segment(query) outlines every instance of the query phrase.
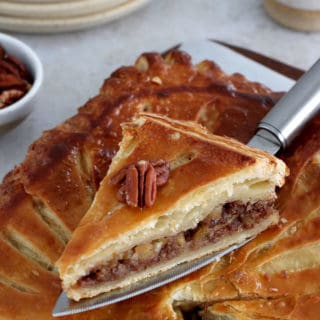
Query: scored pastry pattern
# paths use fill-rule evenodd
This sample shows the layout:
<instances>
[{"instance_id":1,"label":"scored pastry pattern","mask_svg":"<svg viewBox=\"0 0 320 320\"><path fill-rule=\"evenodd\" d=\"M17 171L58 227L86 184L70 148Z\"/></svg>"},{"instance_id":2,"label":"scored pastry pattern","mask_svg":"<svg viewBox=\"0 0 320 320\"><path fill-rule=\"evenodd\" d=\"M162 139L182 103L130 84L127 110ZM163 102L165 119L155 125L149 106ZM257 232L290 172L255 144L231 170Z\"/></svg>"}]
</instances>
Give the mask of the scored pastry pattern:
<instances>
[{"instance_id":1,"label":"scored pastry pattern","mask_svg":"<svg viewBox=\"0 0 320 320\"><path fill-rule=\"evenodd\" d=\"M74 229L91 204L95 193L117 149L121 136L120 123L130 120L138 111L154 112L178 119L197 121L216 134L227 135L246 143L254 132L256 124L273 105L280 95L272 92L260 84L250 82L240 75L226 75L213 62L205 61L195 66L191 65L190 57L182 52L175 51L164 58L155 53L141 55L134 66L118 68L104 83L99 94L80 108L78 114L53 129L44 132L41 138L30 146L25 160L6 176L0 187L0 213L1 217L0 238L0 309L2 319L51 319L51 310L60 290L60 282L56 273L55 264ZM207 319L218 313L232 314L237 319L253 319L271 309L269 318L300 319L313 319L312 314L320 309L318 244L319 246L319 203L317 195L320 173L318 152L320 145L320 120L316 119L284 157L288 162L291 172L288 184L280 194L279 204L282 216L280 225L269 230L238 252L180 281L135 299L88 313L72 316L65 319L179 319L187 309L201 310L201 315Z\"/></svg>"}]
</instances>

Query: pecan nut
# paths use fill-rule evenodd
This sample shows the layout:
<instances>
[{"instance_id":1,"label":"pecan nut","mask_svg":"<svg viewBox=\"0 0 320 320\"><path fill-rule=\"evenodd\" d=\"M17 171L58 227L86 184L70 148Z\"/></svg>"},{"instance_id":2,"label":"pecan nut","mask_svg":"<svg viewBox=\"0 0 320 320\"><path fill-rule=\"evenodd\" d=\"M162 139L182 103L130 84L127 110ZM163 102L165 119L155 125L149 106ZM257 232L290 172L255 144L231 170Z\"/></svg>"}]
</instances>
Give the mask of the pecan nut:
<instances>
[{"instance_id":1,"label":"pecan nut","mask_svg":"<svg viewBox=\"0 0 320 320\"><path fill-rule=\"evenodd\" d=\"M155 202L157 194L157 188L164 185L167 181L169 176L169 165L165 160L151 161L140 160L136 163L128 165L117 172L110 180L110 184L120 186L117 195L119 201L133 207L151 207Z\"/></svg>"},{"instance_id":2,"label":"pecan nut","mask_svg":"<svg viewBox=\"0 0 320 320\"><path fill-rule=\"evenodd\" d=\"M169 163L164 160L158 160L150 163L152 164L152 165L155 169L157 173L157 186L161 186L165 184L167 182L169 175Z\"/></svg>"},{"instance_id":3,"label":"pecan nut","mask_svg":"<svg viewBox=\"0 0 320 320\"><path fill-rule=\"evenodd\" d=\"M25 66L15 57L8 55L2 47L0 47L0 104L0 108L3 108L11 104L19 99L26 94L26 92L30 89L32 80Z\"/></svg>"},{"instance_id":4,"label":"pecan nut","mask_svg":"<svg viewBox=\"0 0 320 320\"><path fill-rule=\"evenodd\" d=\"M137 168L134 166L130 166L127 171L125 183L125 200L128 205L133 207L137 207L138 203L139 191L137 187L137 186L139 179L139 174Z\"/></svg>"},{"instance_id":5,"label":"pecan nut","mask_svg":"<svg viewBox=\"0 0 320 320\"><path fill-rule=\"evenodd\" d=\"M141 193L141 206L145 205L147 207L151 207L154 203L156 199L157 189L157 174L155 168L150 164L149 164L145 174L145 178L144 189Z\"/></svg>"},{"instance_id":6,"label":"pecan nut","mask_svg":"<svg viewBox=\"0 0 320 320\"><path fill-rule=\"evenodd\" d=\"M1 109L7 106L20 99L24 94L24 92L20 90L12 89L11 90L7 90L1 93L0 96L0 109Z\"/></svg>"}]
</instances>

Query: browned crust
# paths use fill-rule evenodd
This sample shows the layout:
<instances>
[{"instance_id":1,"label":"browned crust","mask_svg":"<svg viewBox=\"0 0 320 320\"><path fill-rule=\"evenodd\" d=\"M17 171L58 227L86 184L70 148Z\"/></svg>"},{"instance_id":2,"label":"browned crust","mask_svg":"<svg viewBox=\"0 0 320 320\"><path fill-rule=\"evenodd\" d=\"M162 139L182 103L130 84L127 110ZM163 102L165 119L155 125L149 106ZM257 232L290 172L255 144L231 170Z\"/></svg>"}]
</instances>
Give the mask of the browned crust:
<instances>
[{"instance_id":1,"label":"browned crust","mask_svg":"<svg viewBox=\"0 0 320 320\"><path fill-rule=\"evenodd\" d=\"M89 256L103 245L129 232L134 228L142 227L145 223L162 215L163 212L169 212L173 205L185 195L203 186L249 167L256 168L260 165L268 166L269 172L281 167L276 158L265 152L253 149L233 139L212 135L204 128L189 122L174 120L158 115L142 113L139 119L145 121L140 127L133 123L128 123L124 129L124 140L133 137L136 147L127 157L120 159L115 165L116 171L131 163L135 163L142 159L154 160L163 159L168 161L182 157L186 154L193 154L192 160L171 172L170 182L161 188L157 195L157 202L150 208L141 209L128 206L121 207L115 214L107 216L106 212L112 211L115 205L117 189L109 183L110 174L101 182L100 189L95 198L95 202L82 220L79 226L74 232L63 254L58 263L61 278L64 278L67 268L71 265L75 264L84 256ZM168 143L170 136L178 132L181 137Z\"/></svg>"},{"instance_id":2,"label":"browned crust","mask_svg":"<svg viewBox=\"0 0 320 320\"><path fill-rule=\"evenodd\" d=\"M139 58L135 67L123 67L118 70L104 83L98 96L90 100L79 110L78 114L51 130L45 132L41 138L32 144L23 163L7 175L0 187L1 241L5 235L11 242L13 235L20 235L19 242L10 244L16 253L12 258L16 265L9 265L10 259L5 259L5 249L0 254L0 278L13 280L2 285L0 303L1 316L8 319L24 319L26 315L33 319L49 319L53 302L59 291L57 278L49 268L44 267L45 263L53 264L71 233L91 203L92 197L107 169L111 159L117 150L121 135L120 123L128 120L138 111L149 111L166 115L176 119L195 120L206 126L209 130L218 134L231 136L246 142L252 134L257 123L274 104L273 93L262 85L250 82L239 75L226 76L219 67L212 62L206 61L194 67L187 54L175 51L164 60L159 54L153 53L144 55ZM169 312L172 308L162 301L156 309L150 309L160 316L160 308ZM38 262L29 253L21 253L21 246L31 246L31 254L39 253ZM44 219L46 212L50 218L56 219L57 226L52 226L52 222ZM110 313L104 309L92 314L92 318L99 318L98 314ZM161 78L162 84L151 81L155 77ZM31 279L17 277L22 272ZM36 227L28 227L29 219ZM18 259L30 260L27 264ZM17 280L20 289L14 287ZM43 238L43 245L38 241ZM126 311L129 315L134 311ZM25 289L32 290L26 293Z\"/></svg>"},{"instance_id":3,"label":"browned crust","mask_svg":"<svg viewBox=\"0 0 320 320\"><path fill-rule=\"evenodd\" d=\"M281 219L279 225L268 230L262 234L255 240L236 252L205 268L172 284L135 298L129 302L120 303L113 306L96 311L94 319L103 319L103 311L116 319L138 319L142 317L152 319L151 314L157 314L156 319L176 319L177 311L195 307L205 313L217 313L236 317L238 319L261 319L268 314L268 319L303 319L314 320L318 319L320 307L320 293L318 284L320 280L320 267L318 263L310 264L305 257L299 257L304 252L308 252L309 248L320 244L320 218L319 214L320 202L319 194L320 186L320 165L318 160L320 149L320 117L316 117L298 138L293 146L282 156L289 165L291 174L285 187L280 193L278 205L281 209ZM262 272L258 269L266 263L277 263L282 260L283 269L279 268L272 272ZM294 259L300 265L295 270L292 266L286 265L290 259L285 257L288 253L297 251L298 255ZM307 256L312 257L311 251Z\"/></svg>"}]
</instances>

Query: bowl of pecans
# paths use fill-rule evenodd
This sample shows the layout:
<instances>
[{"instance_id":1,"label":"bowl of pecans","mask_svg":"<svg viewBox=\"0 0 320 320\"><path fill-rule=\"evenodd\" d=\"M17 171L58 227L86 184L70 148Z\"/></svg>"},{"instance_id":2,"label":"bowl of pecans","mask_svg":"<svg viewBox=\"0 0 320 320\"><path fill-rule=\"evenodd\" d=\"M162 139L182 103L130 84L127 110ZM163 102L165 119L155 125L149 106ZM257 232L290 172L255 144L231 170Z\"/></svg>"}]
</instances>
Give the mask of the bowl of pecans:
<instances>
[{"instance_id":1,"label":"bowl of pecans","mask_svg":"<svg viewBox=\"0 0 320 320\"><path fill-rule=\"evenodd\" d=\"M1 33L0 34L0 127L7 124L23 119L32 111L36 95L39 90L43 80L43 67L36 53L28 46L21 41L11 36Z\"/></svg>"}]
</instances>

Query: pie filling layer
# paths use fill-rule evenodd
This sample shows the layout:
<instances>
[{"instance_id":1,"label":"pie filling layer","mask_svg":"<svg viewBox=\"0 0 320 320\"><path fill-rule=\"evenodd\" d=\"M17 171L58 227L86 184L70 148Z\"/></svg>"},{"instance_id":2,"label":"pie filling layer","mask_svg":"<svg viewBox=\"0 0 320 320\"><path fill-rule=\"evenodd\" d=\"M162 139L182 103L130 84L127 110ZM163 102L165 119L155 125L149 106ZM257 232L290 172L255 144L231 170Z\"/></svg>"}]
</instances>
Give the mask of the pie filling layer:
<instances>
[{"instance_id":1,"label":"pie filling layer","mask_svg":"<svg viewBox=\"0 0 320 320\"><path fill-rule=\"evenodd\" d=\"M238 201L227 203L222 207L220 218L216 218L217 214L210 214L194 228L181 232L176 235L151 241L151 242L138 245L109 261L94 268L85 276L79 279L76 285L78 287L89 287L99 283L117 280L125 277L130 273L142 271L157 264L165 262L189 251L193 251L221 240L223 237L255 227L262 220L263 220L273 213L274 201L260 201L253 203L245 203Z\"/></svg>"}]
</instances>

